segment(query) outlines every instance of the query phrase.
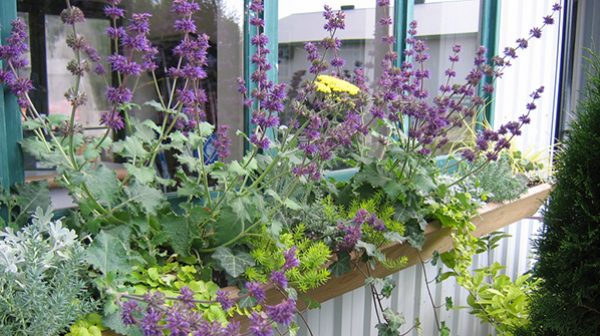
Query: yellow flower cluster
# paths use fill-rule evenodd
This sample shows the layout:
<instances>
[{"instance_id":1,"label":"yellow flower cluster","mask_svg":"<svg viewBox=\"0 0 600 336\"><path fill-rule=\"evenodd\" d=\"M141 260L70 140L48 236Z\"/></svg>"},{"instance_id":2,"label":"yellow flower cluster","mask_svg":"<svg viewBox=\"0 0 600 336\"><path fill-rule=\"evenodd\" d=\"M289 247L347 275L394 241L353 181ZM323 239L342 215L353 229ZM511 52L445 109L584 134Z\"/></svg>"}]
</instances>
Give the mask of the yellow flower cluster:
<instances>
[{"instance_id":1,"label":"yellow flower cluster","mask_svg":"<svg viewBox=\"0 0 600 336\"><path fill-rule=\"evenodd\" d=\"M359 93L360 89L356 86L344 80L328 75L318 75L315 82L317 92L318 91L326 94L335 93L347 93L351 95L355 95Z\"/></svg>"}]
</instances>

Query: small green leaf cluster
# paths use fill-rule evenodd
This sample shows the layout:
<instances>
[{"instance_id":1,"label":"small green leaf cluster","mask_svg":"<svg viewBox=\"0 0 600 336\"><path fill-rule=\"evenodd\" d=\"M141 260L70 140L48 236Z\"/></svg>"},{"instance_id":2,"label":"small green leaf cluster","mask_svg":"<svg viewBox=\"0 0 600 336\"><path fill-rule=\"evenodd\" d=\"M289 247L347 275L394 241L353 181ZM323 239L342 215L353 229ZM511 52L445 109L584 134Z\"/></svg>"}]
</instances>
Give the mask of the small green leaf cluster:
<instances>
[{"instance_id":1,"label":"small green leaf cluster","mask_svg":"<svg viewBox=\"0 0 600 336\"><path fill-rule=\"evenodd\" d=\"M284 233L279 236L280 242L276 241L267 234L263 234L260 238L255 238L251 239L252 251L251 249L250 254L256 261L257 266L247 268L245 273L247 278L252 281L266 282L271 272L276 270L280 270L284 264L285 260L283 252L295 245L299 262L298 267L286 271L286 275L291 285L300 291L305 292L310 289L315 288L325 283L330 277L330 272L326 267L329 262L332 255L331 249L324 242L310 239L306 235L305 227L301 224L294 228L292 232Z\"/></svg>"},{"instance_id":2,"label":"small green leaf cluster","mask_svg":"<svg viewBox=\"0 0 600 336\"><path fill-rule=\"evenodd\" d=\"M70 327L69 332L64 336L102 336L102 331L106 329L102 323L102 317L97 313L91 313L82 318L77 321Z\"/></svg>"},{"instance_id":3,"label":"small green leaf cluster","mask_svg":"<svg viewBox=\"0 0 600 336\"><path fill-rule=\"evenodd\" d=\"M469 283L470 287L465 287L470 293L467 298L467 302L471 308L470 312L483 321L487 322L494 326L499 335L511 336L516 335L515 331L527 325L530 301L530 296L538 287L540 280L535 280L531 279L531 274L525 274L520 276L513 282L508 275L498 273L505 268L497 262L487 267L476 270L468 282L463 280L462 283Z\"/></svg>"},{"instance_id":4,"label":"small green leaf cluster","mask_svg":"<svg viewBox=\"0 0 600 336\"><path fill-rule=\"evenodd\" d=\"M214 301L220 286L211 281L198 280L203 277L201 273L195 266L189 265L183 265L176 262L170 262L160 266L155 266L147 268L143 268L138 266L134 267L132 272L127 277L125 286L131 294L142 296L150 292L158 291L162 293L167 297L177 297L180 293L181 288L188 287L194 294L194 299L200 301ZM223 323L227 322L227 314L217 302L210 304L198 304L199 311L207 321L217 321Z\"/></svg>"},{"instance_id":5,"label":"small green leaf cluster","mask_svg":"<svg viewBox=\"0 0 600 336\"><path fill-rule=\"evenodd\" d=\"M76 320L95 308L94 302L90 300L86 290L87 284L84 277L84 249L74 232L63 227L60 220L52 221L52 212L45 212L39 207L31 219L31 224L16 232L9 228L0 233L0 316L0 334L20 336L33 335L60 335Z\"/></svg>"}]
</instances>

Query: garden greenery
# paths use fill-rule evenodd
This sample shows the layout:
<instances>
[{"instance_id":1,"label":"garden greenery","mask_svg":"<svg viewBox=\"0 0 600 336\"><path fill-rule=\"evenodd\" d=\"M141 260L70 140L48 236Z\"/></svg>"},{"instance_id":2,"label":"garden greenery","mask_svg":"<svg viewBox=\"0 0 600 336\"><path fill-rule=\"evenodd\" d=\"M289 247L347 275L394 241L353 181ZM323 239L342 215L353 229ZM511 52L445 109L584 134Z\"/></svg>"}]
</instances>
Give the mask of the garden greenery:
<instances>
[{"instance_id":1,"label":"garden greenery","mask_svg":"<svg viewBox=\"0 0 600 336\"><path fill-rule=\"evenodd\" d=\"M84 256L102 304L103 326L130 335L225 335L246 334L266 336L298 329L294 319L299 301L309 301L303 293L353 269L361 262L398 269L406 263L404 258L389 260L379 248L392 244L410 244L418 249L423 245L425 225L434 220L452 231L455 249L441 258L477 299L478 309L486 310L483 283L469 283L468 269L477 244L471 220L482 200L470 194L473 183L485 190L491 166L501 169L507 181L510 169L497 159L528 122L544 87L534 90L522 116L516 121L476 132L468 145L453 151L448 162L455 162L461 169L441 169L435 158L448 145L450 132L480 118L487 101L477 88L488 94L494 91L493 84L531 40L541 37L542 27L552 24L559 6L515 46L506 48L503 55L488 58L486 48L477 48L471 71L464 80L456 78L455 64L462 58L460 45L452 48L444 83L437 92L428 92L423 84L429 79L427 44L416 37L417 22L410 23L404 62L398 64L393 35L382 38L386 53L379 61L381 77L367 80L364 69L357 67L349 78L344 75L337 31L345 29L345 12L324 8L326 39L305 44L309 64L308 77L288 92L285 84L269 81L268 38L264 33L263 1L253 0L248 7L253 47L251 84L238 79L239 90L255 127L249 135L237 130L251 148L242 159L229 161L227 125L212 125L205 121L206 94L203 89L210 37L198 31L193 15L201 9L195 0L173 0L171 10L178 16L173 26L182 39L171 51L180 61L166 72L172 88L163 92L156 74L158 50L148 38L150 13L125 13L118 0L108 0L104 12L113 22L107 32L117 51L106 59L111 69L104 69L103 60L76 28L86 18L81 10L67 2L61 18L71 31L66 41L74 55L67 67L76 80L64 93L72 108L69 116L39 114L28 95L32 82L17 75L26 64L23 54L27 49L24 21L16 19L6 45L0 47L0 57L7 66L0 71L0 81L16 94L25 117L24 127L34 135L22 141L23 149L58 172L58 180L79 206L69 215L69 224L92 239ZM110 109L101 116L107 132L101 137L84 137L75 123L79 107L88 100L80 85L83 76L114 77L105 90ZM380 335L398 335L418 326L406 326L399 312L383 307L382 299L391 296L393 285L365 274L375 302ZM141 74L148 73L153 79L157 99L141 103L155 109L161 121L137 120L132 112L140 108L134 92ZM171 152L178 164L175 175L169 179L156 171L157 155ZM342 164L359 168L350 181L335 181L323 173ZM119 156L128 174L122 181L101 160L105 152ZM219 161L205 160L204 145L213 140ZM388 31L393 20L384 15L378 23ZM450 332L443 321L436 321L436 328L443 334ZM493 271L484 273L505 284L508 280ZM240 330L239 316L249 319L247 330ZM282 126L278 116L284 112L293 117ZM480 192L510 199L495 189ZM379 0L377 6L390 7L389 1ZM493 315L494 322L502 323L502 315ZM232 285L239 290L217 289Z\"/></svg>"}]
</instances>

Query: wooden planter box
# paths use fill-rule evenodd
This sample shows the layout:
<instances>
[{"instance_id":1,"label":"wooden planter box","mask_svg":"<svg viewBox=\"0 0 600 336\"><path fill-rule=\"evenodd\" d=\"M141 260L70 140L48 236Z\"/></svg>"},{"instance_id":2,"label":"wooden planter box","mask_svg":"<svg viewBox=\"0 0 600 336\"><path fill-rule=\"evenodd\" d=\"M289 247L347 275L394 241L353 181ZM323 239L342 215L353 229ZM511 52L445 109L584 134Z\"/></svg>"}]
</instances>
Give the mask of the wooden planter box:
<instances>
[{"instance_id":1,"label":"wooden planter box","mask_svg":"<svg viewBox=\"0 0 600 336\"><path fill-rule=\"evenodd\" d=\"M507 203L489 203L478 210L479 214L472 219L476 227L473 234L478 237L483 236L536 213L551 191L552 186L548 184L542 184L531 188L520 199ZM408 244L396 244L385 247L382 251L390 258L397 258L405 255L408 260L407 267L418 263L421 258L426 259L431 257L434 251L443 252L452 249L451 233L450 229L441 228L437 223L432 223L426 227L425 236L425 242L419 256L419 252ZM356 289L364 286L367 265L361 264L351 271L339 277L333 277L323 285L304 294L313 300L321 303ZM387 268L379 264L369 272L374 277L384 277L399 271ZM273 288L267 288L267 302L279 302L282 298L282 294ZM299 310L305 309L304 300L298 300ZM110 336L117 336L116 334L104 331L103 335ZM248 321L242 321L242 325Z\"/></svg>"}]
</instances>

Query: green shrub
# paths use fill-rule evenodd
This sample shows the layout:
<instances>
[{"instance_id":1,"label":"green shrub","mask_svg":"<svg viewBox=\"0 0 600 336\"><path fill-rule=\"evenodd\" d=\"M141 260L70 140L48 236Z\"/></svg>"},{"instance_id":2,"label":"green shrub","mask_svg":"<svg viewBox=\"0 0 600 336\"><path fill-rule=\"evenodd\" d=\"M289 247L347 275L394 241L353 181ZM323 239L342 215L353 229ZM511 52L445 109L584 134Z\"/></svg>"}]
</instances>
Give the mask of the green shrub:
<instances>
[{"instance_id":1,"label":"green shrub","mask_svg":"<svg viewBox=\"0 0 600 336\"><path fill-rule=\"evenodd\" d=\"M600 59L595 56L590 62L590 71L585 100L580 104L578 119L573 123L571 136L566 140L564 148L557 156L555 168L556 185L551 195L544 216L544 226L540 236L536 241L538 260L534 270L534 275L543 280L538 291L534 295L534 301L532 305L530 334L539 335L556 335L583 336L600 335Z\"/></svg>"}]
</instances>

